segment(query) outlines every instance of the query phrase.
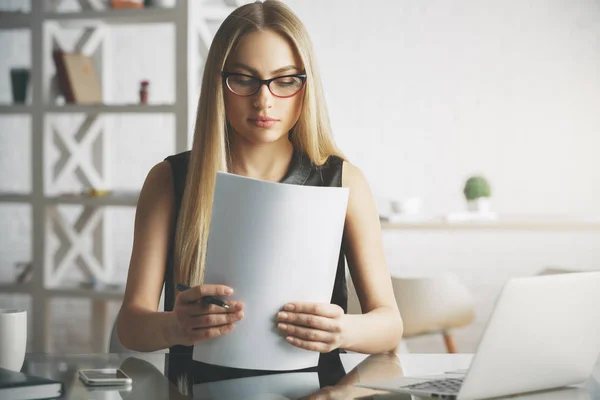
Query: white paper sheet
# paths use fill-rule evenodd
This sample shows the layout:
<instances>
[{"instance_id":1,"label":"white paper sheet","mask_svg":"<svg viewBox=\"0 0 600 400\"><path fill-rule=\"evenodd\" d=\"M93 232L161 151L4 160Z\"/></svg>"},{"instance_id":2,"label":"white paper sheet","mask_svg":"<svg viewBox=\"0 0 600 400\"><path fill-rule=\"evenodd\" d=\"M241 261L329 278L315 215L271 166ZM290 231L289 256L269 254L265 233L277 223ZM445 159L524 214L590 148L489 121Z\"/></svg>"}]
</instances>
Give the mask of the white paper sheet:
<instances>
[{"instance_id":1,"label":"white paper sheet","mask_svg":"<svg viewBox=\"0 0 600 400\"><path fill-rule=\"evenodd\" d=\"M227 367L268 370L292 370L317 366L319 353L298 348L288 343L276 327L276 315L288 301L330 303L345 220L348 197L348 188L315 187L267 182L224 173L218 173L215 190L210 231L207 249L207 264L204 283L225 284L235 289L231 299L244 301L244 319L237 322L234 330L228 334L194 345L193 360Z\"/></svg>"},{"instance_id":2,"label":"white paper sheet","mask_svg":"<svg viewBox=\"0 0 600 400\"><path fill-rule=\"evenodd\" d=\"M297 399L318 392L320 388L318 374L315 372L301 372L293 373L275 374L218 381L193 385L193 398L196 400L210 400L214 399L225 400L276 400Z\"/></svg>"}]
</instances>

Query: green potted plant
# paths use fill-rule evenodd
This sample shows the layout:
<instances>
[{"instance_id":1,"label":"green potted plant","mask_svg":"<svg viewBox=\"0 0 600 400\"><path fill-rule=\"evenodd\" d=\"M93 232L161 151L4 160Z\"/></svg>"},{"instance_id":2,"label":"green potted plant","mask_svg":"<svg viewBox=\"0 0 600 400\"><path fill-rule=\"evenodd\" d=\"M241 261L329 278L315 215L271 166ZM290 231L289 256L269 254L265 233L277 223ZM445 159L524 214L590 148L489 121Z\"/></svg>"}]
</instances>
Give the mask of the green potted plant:
<instances>
[{"instance_id":1,"label":"green potted plant","mask_svg":"<svg viewBox=\"0 0 600 400\"><path fill-rule=\"evenodd\" d=\"M467 201L467 207L469 211L483 213L490 213L490 204L491 190L488 181L482 176L472 176L466 180L463 192Z\"/></svg>"}]
</instances>

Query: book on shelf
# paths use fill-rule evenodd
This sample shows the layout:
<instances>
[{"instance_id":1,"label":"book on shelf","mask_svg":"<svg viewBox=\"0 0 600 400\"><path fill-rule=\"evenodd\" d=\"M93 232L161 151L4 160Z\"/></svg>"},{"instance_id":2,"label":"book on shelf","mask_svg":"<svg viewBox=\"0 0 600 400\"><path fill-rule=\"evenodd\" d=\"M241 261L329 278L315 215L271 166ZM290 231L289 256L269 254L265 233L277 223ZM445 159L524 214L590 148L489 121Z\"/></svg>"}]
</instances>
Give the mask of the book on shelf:
<instances>
[{"instance_id":1,"label":"book on shelf","mask_svg":"<svg viewBox=\"0 0 600 400\"><path fill-rule=\"evenodd\" d=\"M56 48L53 52L53 58L55 65L59 88L67 103L78 104L102 104L102 92L99 78L91 58L81 53L68 53Z\"/></svg>"},{"instance_id":2,"label":"book on shelf","mask_svg":"<svg viewBox=\"0 0 600 400\"><path fill-rule=\"evenodd\" d=\"M111 8L116 9L126 9L135 8L139 9L144 7L144 1L142 0L111 0Z\"/></svg>"},{"instance_id":3,"label":"book on shelf","mask_svg":"<svg viewBox=\"0 0 600 400\"><path fill-rule=\"evenodd\" d=\"M47 399L60 397L63 393L64 388L61 382L28 374L0 368L0 398L5 399Z\"/></svg>"}]
</instances>

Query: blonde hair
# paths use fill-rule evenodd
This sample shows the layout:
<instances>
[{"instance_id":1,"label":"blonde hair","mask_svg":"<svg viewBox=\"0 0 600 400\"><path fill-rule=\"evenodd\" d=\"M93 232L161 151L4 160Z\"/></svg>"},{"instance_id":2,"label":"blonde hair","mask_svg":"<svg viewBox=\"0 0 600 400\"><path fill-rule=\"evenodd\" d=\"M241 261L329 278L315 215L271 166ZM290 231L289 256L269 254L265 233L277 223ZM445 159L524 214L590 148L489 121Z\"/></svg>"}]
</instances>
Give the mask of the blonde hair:
<instances>
[{"instance_id":1,"label":"blonde hair","mask_svg":"<svg viewBox=\"0 0 600 400\"><path fill-rule=\"evenodd\" d=\"M230 54L244 34L259 30L271 30L284 36L296 49L303 64L307 77L302 108L299 119L290 132L290 139L295 148L305 152L314 165L321 165L332 155L343 156L334 143L319 74L317 70L311 42L305 27L298 18L286 5L276 0L268 0L242 6L233 11L220 26L210 46L202 81L202 88L197 113L194 135L184 193L177 225L175 243L175 282L187 282L191 287L203 282L206 258L206 251L217 171L228 171L229 154L222 79L220 74Z\"/></svg>"}]
</instances>

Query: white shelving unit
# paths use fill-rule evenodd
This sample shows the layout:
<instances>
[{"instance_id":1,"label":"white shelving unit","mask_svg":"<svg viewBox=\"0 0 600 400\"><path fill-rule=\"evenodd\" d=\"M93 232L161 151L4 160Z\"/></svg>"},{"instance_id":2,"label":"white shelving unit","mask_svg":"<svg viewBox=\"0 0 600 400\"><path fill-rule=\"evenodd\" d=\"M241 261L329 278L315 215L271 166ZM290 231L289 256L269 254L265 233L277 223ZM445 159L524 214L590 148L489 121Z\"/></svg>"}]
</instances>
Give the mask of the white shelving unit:
<instances>
[{"instance_id":1,"label":"white shelving unit","mask_svg":"<svg viewBox=\"0 0 600 400\"><path fill-rule=\"evenodd\" d=\"M27 29L31 35L31 103L22 105L0 105L0 119L4 115L29 115L31 119L32 192L28 194L0 193L0 203L18 203L32 205L32 251L33 277L25 284L0 284L0 293L32 295L33 352L52 352L50 345L49 306L51 298L86 298L92 300L92 340L95 352L105 350L112 321L107 321L107 301L121 301L123 293L117 290L96 290L62 285L61 281L68 271L85 263L88 274L101 280L112 275L110 234L110 221L105 211L107 207L136 207L138 193L115 194L101 197L56 194L52 187L53 170L45 158L45 147L51 145L56 129L51 123L55 115L85 114L85 120L79 130L81 137L91 136L102 141L103 147L93 155L103 160L100 174L92 171L92 161L83 157L78 142L58 132L70 152L64 161L72 169L64 173L73 173L75 167L79 167L90 182L100 187L110 187L108 173L107 135L97 132L106 114L139 114L140 118L152 114L173 114L175 126L175 152L187 151L195 113L201 75L200 60L205 58L212 38L208 25L211 21L219 23L238 5L236 1L224 0L219 4L197 0L177 0L173 8L152 8L119 10L101 9L95 0L83 0L78 3L88 6L79 12L59 12L60 2L31 1L31 13L0 14L0 30ZM59 41L60 29L85 28L76 48L61 47L68 51L78 51L90 55L103 43L100 72L105 101L110 99L112 90L110 77L111 50L104 41L103 32L115 25L167 23L174 25L175 71L173 78L176 101L172 104L144 105L78 105L74 104L56 105L50 100L49 63L53 40ZM57 225L69 239L69 248L58 263L47 243ZM72 225L60 215L59 206L78 205L83 209L76 223ZM94 249L86 245L85 238L92 240Z\"/></svg>"}]
</instances>

